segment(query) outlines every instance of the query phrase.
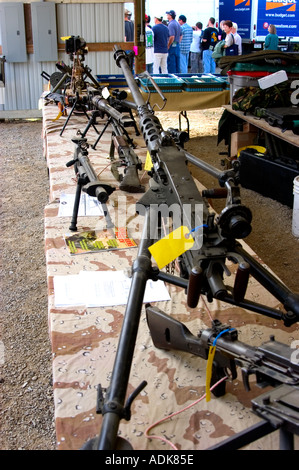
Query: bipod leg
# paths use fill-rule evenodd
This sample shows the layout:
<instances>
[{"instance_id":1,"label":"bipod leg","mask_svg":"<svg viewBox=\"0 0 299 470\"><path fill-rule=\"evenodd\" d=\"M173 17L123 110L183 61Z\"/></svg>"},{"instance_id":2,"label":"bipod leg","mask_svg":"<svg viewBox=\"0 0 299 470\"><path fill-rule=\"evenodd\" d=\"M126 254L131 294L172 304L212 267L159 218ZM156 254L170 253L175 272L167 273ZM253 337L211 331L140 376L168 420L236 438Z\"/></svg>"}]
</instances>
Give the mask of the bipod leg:
<instances>
[{"instance_id":1,"label":"bipod leg","mask_svg":"<svg viewBox=\"0 0 299 470\"><path fill-rule=\"evenodd\" d=\"M136 148L136 143L135 145L133 139L131 139L128 133L124 127L122 126L121 125L122 130L125 135L127 139L129 144L134 148Z\"/></svg>"},{"instance_id":2,"label":"bipod leg","mask_svg":"<svg viewBox=\"0 0 299 470\"><path fill-rule=\"evenodd\" d=\"M71 111L66 120L62 129L60 133L60 135L61 137L69 121L71 116L74 111L75 107L77 103L77 98L76 98L72 107Z\"/></svg>"},{"instance_id":3,"label":"bipod leg","mask_svg":"<svg viewBox=\"0 0 299 470\"><path fill-rule=\"evenodd\" d=\"M107 122L99 135L99 136L94 144L90 147L95 150L96 148L96 146L104 133L106 130L111 121L111 118L109 118Z\"/></svg>"},{"instance_id":4,"label":"bipod leg","mask_svg":"<svg viewBox=\"0 0 299 470\"><path fill-rule=\"evenodd\" d=\"M80 176L79 175L78 179L76 191L75 195L75 199L74 203L72 216L71 223L69 230L73 231L77 231L77 222L79 207L80 202L82 185L80 180Z\"/></svg>"},{"instance_id":5,"label":"bipod leg","mask_svg":"<svg viewBox=\"0 0 299 470\"><path fill-rule=\"evenodd\" d=\"M131 109L129 109L129 114L133 122L133 128L134 126L136 136L139 136L140 134L140 133L137 126L136 121L134 117Z\"/></svg>"},{"instance_id":6,"label":"bipod leg","mask_svg":"<svg viewBox=\"0 0 299 470\"><path fill-rule=\"evenodd\" d=\"M87 118L90 123L90 117L89 117L87 112L84 106L84 105L81 104L79 100L79 106L80 108ZM99 134L99 133L96 127L95 126L95 120L96 119L92 120L90 125L92 125L96 133Z\"/></svg>"},{"instance_id":7,"label":"bipod leg","mask_svg":"<svg viewBox=\"0 0 299 470\"><path fill-rule=\"evenodd\" d=\"M99 112L97 111L93 111L91 117L90 117L87 125L83 133L80 133L80 134L83 139L92 125L95 128L94 124L96 123L96 118L99 114ZM97 133L99 132L95 129Z\"/></svg>"},{"instance_id":8,"label":"bipod leg","mask_svg":"<svg viewBox=\"0 0 299 470\"><path fill-rule=\"evenodd\" d=\"M190 128L188 116L187 118L187 111L181 111L179 114L179 131L182 131L181 124L181 117L182 115L185 119L187 123L187 128L188 138L190 134L189 133Z\"/></svg>"}]
</instances>

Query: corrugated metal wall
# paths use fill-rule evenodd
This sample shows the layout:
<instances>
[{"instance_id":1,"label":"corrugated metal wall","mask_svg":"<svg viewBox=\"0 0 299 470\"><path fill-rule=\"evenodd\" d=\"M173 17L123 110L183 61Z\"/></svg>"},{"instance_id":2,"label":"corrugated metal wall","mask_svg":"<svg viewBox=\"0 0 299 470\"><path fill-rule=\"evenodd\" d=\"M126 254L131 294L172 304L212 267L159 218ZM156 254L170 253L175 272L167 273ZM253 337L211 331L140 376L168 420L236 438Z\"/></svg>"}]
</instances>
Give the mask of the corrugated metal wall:
<instances>
[{"instance_id":1,"label":"corrugated metal wall","mask_svg":"<svg viewBox=\"0 0 299 470\"><path fill-rule=\"evenodd\" d=\"M81 36L88 42L122 42L124 38L124 3L119 3L103 4L56 4L58 42L65 43L59 38L70 35ZM1 89L0 108L6 111L11 110L33 110L38 108L38 102L46 82L41 76L43 70L50 75L58 70L54 62L34 62L34 54L28 54L28 63L5 63L5 88ZM113 52L89 52L85 57L84 64L90 68L93 75L102 74L121 73L113 58ZM70 59L66 53L59 53L59 60L63 60L67 65L71 65Z\"/></svg>"}]
</instances>

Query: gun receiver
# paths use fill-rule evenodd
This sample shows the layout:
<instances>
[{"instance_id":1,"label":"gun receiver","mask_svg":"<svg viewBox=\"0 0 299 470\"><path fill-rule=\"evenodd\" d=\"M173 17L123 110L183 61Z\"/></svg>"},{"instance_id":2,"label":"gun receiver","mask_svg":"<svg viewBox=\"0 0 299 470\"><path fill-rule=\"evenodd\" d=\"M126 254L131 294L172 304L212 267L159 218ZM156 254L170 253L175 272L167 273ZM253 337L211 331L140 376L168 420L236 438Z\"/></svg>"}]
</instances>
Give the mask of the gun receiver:
<instances>
[{"instance_id":1,"label":"gun receiver","mask_svg":"<svg viewBox=\"0 0 299 470\"><path fill-rule=\"evenodd\" d=\"M292 350L286 345L276 341L272 338L267 342L258 347L253 347L238 341L238 332L215 320L211 328L200 331L197 337L192 334L185 325L166 314L157 308L147 304L146 311L147 320L154 345L158 348L166 350L177 349L207 359L209 348L220 333L225 331L225 334L218 338L216 345L216 353L213 365L214 369L212 383L216 383L218 379L227 375L226 371L230 370L232 379L236 378L236 366L241 367L243 381L246 391L250 390L248 376L255 373L258 386L274 386L278 384L299 385L299 365L291 361ZM216 388L214 392L215 396L222 396L225 392L225 381L222 386Z\"/></svg>"}]
</instances>

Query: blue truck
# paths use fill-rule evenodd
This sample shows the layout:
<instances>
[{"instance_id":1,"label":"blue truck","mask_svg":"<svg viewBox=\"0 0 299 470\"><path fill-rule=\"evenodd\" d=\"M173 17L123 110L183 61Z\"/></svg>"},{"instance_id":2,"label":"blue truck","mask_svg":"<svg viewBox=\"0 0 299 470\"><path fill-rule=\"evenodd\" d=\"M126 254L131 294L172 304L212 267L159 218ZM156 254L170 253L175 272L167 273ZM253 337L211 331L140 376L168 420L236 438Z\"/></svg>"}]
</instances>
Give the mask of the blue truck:
<instances>
[{"instance_id":1,"label":"blue truck","mask_svg":"<svg viewBox=\"0 0 299 470\"><path fill-rule=\"evenodd\" d=\"M238 24L238 32L242 38L243 54L248 53L262 49L264 44L265 38L268 33L268 26L273 23L276 27L279 38L279 50L286 52L299 52L299 0L219 0L218 13L218 19L219 23L223 20L230 20Z\"/></svg>"}]
</instances>

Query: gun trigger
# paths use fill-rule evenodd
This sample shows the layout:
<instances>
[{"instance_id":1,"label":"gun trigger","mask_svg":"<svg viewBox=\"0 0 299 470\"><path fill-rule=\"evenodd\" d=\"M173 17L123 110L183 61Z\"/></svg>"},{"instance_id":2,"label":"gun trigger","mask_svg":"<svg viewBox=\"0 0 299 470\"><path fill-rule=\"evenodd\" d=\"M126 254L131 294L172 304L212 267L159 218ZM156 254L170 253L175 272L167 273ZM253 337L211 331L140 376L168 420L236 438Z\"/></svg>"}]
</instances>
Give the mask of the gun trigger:
<instances>
[{"instance_id":1,"label":"gun trigger","mask_svg":"<svg viewBox=\"0 0 299 470\"><path fill-rule=\"evenodd\" d=\"M236 365L234 360L231 360L230 363L231 379L233 380L237 378L237 370Z\"/></svg>"},{"instance_id":2,"label":"gun trigger","mask_svg":"<svg viewBox=\"0 0 299 470\"><path fill-rule=\"evenodd\" d=\"M247 392L250 391L249 378L249 373L248 369L242 368L241 369L243 382L245 389Z\"/></svg>"}]
</instances>

